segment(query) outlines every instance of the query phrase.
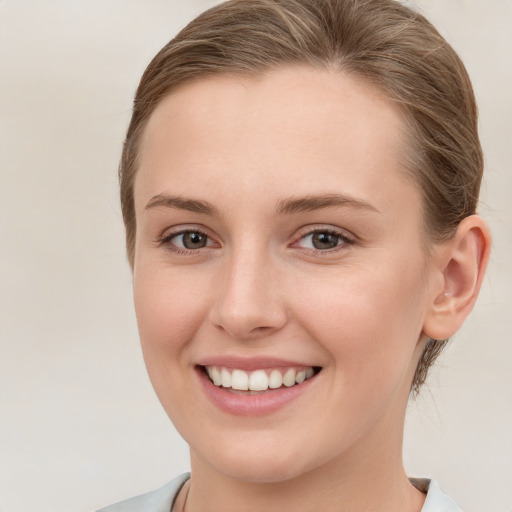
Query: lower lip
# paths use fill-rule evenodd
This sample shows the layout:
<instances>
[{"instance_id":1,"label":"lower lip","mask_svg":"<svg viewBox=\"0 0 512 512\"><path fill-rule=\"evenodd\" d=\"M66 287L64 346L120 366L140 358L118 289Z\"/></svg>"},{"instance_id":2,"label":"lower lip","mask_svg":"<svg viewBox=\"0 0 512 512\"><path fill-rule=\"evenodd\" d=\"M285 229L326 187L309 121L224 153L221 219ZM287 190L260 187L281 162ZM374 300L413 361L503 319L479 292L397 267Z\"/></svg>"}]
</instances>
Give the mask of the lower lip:
<instances>
[{"instance_id":1,"label":"lower lip","mask_svg":"<svg viewBox=\"0 0 512 512\"><path fill-rule=\"evenodd\" d=\"M211 401L215 405L223 411L233 415L244 416L260 416L272 413L282 408L305 393L316 379L317 375L313 376L302 383L288 388L284 387L276 389L270 389L264 393L254 395L233 393L225 388L215 386L204 372L202 368L198 368L197 371L201 384L206 394Z\"/></svg>"}]
</instances>

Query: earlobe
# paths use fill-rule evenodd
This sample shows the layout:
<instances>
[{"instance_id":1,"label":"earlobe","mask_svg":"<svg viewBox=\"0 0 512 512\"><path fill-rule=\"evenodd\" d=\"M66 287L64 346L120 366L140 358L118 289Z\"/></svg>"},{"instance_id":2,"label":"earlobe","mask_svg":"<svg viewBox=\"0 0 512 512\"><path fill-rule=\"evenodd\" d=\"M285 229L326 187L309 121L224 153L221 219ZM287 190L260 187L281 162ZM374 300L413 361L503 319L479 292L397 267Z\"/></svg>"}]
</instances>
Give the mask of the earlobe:
<instances>
[{"instance_id":1,"label":"earlobe","mask_svg":"<svg viewBox=\"0 0 512 512\"><path fill-rule=\"evenodd\" d=\"M491 235L488 227L481 217L473 215L464 219L460 224L454 237L440 245L435 257L434 269L437 274L439 286L434 290L431 303L425 319L423 331L426 336L435 339L446 339L454 335L461 326L473 308L481 286L489 258L491 245Z\"/></svg>"}]
</instances>

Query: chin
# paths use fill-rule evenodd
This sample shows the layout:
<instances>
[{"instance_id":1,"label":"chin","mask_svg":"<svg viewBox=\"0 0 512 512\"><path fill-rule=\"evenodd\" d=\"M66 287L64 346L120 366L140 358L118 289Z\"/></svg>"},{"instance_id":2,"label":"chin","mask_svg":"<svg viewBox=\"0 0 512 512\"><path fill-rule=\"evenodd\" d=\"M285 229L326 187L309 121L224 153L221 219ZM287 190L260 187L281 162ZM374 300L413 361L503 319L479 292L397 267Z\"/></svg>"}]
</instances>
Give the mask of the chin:
<instances>
[{"instance_id":1,"label":"chin","mask_svg":"<svg viewBox=\"0 0 512 512\"><path fill-rule=\"evenodd\" d=\"M231 443L227 446L220 443L213 450L209 449L200 454L200 458L207 462L214 471L234 480L247 483L272 484L288 481L310 471L315 465L315 461L309 459L310 450L301 448L298 450L286 449L283 443L268 442L254 443ZM302 460L301 454L306 455L305 460ZM301 443L301 447L305 444Z\"/></svg>"},{"instance_id":2,"label":"chin","mask_svg":"<svg viewBox=\"0 0 512 512\"><path fill-rule=\"evenodd\" d=\"M273 484L280 483L291 480L305 472L293 462L288 461L280 463L275 461L254 460L233 460L221 465L218 465L215 469L226 476L232 479L247 483L260 484Z\"/></svg>"}]
</instances>

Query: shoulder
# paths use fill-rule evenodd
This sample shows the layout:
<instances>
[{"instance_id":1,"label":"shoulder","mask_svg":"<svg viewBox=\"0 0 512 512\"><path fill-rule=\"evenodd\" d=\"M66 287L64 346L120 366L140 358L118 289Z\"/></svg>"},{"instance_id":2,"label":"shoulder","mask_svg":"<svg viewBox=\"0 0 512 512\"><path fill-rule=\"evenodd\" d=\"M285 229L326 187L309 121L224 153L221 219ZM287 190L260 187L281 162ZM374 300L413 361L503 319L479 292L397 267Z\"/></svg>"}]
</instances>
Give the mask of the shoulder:
<instances>
[{"instance_id":1,"label":"shoulder","mask_svg":"<svg viewBox=\"0 0 512 512\"><path fill-rule=\"evenodd\" d=\"M455 502L442 491L435 480L411 478L410 481L419 490L427 494L424 505L421 512L462 512L462 511Z\"/></svg>"},{"instance_id":2,"label":"shoulder","mask_svg":"<svg viewBox=\"0 0 512 512\"><path fill-rule=\"evenodd\" d=\"M191 476L188 472L177 477L158 489L108 506L96 512L170 512L175 499L179 491L183 485Z\"/></svg>"}]
</instances>

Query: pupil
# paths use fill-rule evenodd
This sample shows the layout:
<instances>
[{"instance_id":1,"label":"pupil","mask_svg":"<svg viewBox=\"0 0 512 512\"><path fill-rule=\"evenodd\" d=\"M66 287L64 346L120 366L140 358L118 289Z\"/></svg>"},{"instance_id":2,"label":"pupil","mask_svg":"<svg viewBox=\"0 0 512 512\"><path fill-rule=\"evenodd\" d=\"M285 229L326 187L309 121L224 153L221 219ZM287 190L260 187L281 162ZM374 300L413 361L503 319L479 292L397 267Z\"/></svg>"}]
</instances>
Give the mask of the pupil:
<instances>
[{"instance_id":1,"label":"pupil","mask_svg":"<svg viewBox=\"0 0 512 512\"><path fill-rule=\"evenodd\" d=\"M183 240L183 245L188 249L196 249L200 248L205 247L206 243L206 236L200 233L194 232L184 233Z\"/></svg>"},{"instance_id":2,"label":"pupil","mask_svg":"<svg viewBox=\"0 0 512 512\"><path fill-rule=\"evenodd\" d=\"M334 234L323 232L314 234L312 240L313 244L316 249L330 249L336 247L338 244L338 236Z\"/></svg>"}]
</instances>

